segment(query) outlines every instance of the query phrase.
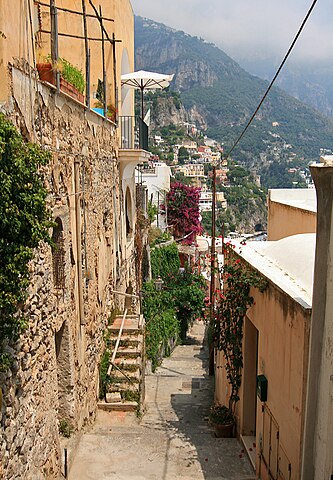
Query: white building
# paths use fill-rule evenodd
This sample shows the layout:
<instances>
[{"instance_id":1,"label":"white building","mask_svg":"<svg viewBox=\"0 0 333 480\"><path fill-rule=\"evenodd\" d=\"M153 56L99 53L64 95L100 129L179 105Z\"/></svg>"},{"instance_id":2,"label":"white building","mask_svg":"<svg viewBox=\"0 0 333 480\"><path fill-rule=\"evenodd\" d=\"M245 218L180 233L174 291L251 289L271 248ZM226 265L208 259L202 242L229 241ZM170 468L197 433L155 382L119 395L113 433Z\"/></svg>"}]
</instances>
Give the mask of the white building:
<instances>
[{"instance_id":1,"label":"white building","mask_svg":"<svg viewBox=\"0 0 333 480\"><path fill-rule=\"evenodd\" d=\"M165 205L166 194L170 189L171 168L163 162L158 163L152 163L151 165L140 168L137 174L136 182L147 186L148 192L148 198L152 203L152 204L157 206L158 210L157 217L154 224L163 230L167 228L166 215L160 211L160 205Z\"/></svg>"}]
</instances>

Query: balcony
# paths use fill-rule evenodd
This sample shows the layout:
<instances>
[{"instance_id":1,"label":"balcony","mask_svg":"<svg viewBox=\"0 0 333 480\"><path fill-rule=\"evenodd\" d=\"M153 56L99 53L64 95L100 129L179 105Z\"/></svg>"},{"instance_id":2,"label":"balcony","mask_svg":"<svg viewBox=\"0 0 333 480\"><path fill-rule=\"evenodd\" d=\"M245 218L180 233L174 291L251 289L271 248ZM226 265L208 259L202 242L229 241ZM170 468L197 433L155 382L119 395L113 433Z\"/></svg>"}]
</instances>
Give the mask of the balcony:
<instances>
[{"instance_id":1,"label":"balcony","mask_svg":"<svg viewBox=\"0 0 333 480\"><path fill-rule=\"evenodd\" d=\"M148 127L144 121L140 117L136 116L119 116L120 138L120 149L129 150L148 150Z\"/></svg>"},{"instance_id":2,"label":"balcony","mask_svg":"<svg viewBox=\"0 0 333 480\"><path fill-rule=\"evenodd\" d=\"M123 180L128 180L133 177L134 179L134 170L138 164L148 160L150 155L148 151L148 127L144 121L138 116L119 116L119 133L120 143L119 148L120 171Z\"/></svg>"}]
</instances>

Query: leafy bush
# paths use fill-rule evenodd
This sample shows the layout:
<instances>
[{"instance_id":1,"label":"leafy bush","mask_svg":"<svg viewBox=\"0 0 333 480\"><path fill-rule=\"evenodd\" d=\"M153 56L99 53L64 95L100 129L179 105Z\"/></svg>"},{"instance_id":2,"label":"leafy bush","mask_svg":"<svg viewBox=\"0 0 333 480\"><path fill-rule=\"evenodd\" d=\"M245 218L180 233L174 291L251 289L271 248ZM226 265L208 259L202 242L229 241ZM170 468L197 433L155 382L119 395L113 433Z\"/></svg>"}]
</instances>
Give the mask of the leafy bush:
<instances>
[{"instance_id":1,"label":"leafy bush","mask_svg":"<svg viewBox=\"0 0 333 480\"><path fill-rule=\"evenodd\" d=\"M47 164L50 158L50 154L40 149L37 145L26 143L13 125L0 113L0 189L1 193L0 206L0 369L5 369L9 367L9 358L4 349L7 340L16 340L27 324L27 320L22 314L18 313L26 298L26 292L30 279L28 264L33 257L33 249L38 247L40 240L50 242L48 230L53 224L50 220L50 214L46 207L46 200L47 192L44 186L41 167Z\"/></svg>"},{"instance_id":2,"label":"leafy bush","mask_svg":"<svg viewBox=\"0 0 333 480\"><path fill-rule=\"evenodd\" d=\"M180 263L177 246L174 242L170 245L164 246L160 248L155 248L151 249L151 263L152 277L155 278L161 277L163 278L170 274L178 271L180 267Z\"/></svg>"}]
</instances>

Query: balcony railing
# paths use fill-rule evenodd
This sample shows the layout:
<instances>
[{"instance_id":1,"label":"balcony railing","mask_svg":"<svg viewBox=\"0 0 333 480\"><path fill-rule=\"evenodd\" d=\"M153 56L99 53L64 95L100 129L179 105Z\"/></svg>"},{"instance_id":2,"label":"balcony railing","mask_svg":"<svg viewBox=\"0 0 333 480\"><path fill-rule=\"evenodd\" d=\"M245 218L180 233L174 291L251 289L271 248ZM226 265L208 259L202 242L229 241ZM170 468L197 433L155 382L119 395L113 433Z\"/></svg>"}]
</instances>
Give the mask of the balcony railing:
<instances>
[{"instance_id":1,"label":"balcony railing","mask_svg":"<svg viewBox=\"0 0 333 480\"><path fill-rule=\"evenodd\" d=\"M119 116L120 136L120 149L137 149L148 150L148 126L140 117L136 116Z\"/></svg>"}]
</instances>

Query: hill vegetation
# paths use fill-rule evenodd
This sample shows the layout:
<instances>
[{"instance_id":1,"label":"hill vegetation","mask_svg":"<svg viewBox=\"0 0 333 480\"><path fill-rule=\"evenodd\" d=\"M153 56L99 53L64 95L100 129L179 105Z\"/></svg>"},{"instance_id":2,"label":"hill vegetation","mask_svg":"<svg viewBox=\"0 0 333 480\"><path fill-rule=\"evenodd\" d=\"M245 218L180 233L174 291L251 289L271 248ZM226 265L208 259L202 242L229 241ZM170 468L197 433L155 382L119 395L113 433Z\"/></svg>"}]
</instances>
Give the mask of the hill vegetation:
<instances>
[{"instance_id":1,"label":"hill vegetation","mask_svg":"<svg viewBox=\"0 0 333 480\"><path fill-rule=\"evenodd\" d=\"M223 143L226 151L230 148L255 109L267 87L267 82L249 74L219 48L203 40L169 28L153 21L137 17L135 21L136 41L136 67L167 73L175 73L172 88L180 93L180 97L189 115L196 111L200 127L206 130L207 135ZM318 159L320 148L330 149L333 144L333 119L324 116L277 88L274 87L248 132L234 152L233 157L235 161L259 168L266 163L266 154L273 145L282 151L287 149L288 153L296 154L297 158L310 162Z\"/></svg>"}]
</instances>

